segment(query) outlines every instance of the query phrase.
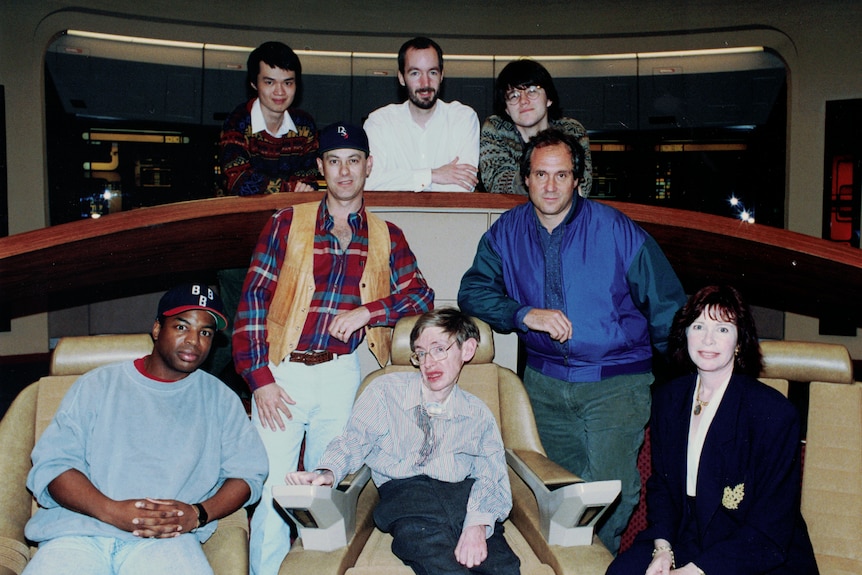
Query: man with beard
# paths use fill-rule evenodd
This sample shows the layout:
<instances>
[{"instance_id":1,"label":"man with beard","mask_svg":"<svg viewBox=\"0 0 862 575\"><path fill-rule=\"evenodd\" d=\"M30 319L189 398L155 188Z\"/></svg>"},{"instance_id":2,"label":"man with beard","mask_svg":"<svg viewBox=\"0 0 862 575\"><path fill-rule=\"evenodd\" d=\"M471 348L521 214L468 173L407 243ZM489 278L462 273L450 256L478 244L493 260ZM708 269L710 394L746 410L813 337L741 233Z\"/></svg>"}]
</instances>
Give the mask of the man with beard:
<instances>
[{"instance_id":1,"label":"man with beard","mask_svg":"<svg viewBox=\"0 0 862 575\"><path fill-rule=\"evenodd\" d=\"M446 102L438 99L443 77L443 52L439 45L429 38L418 37L404 43L398 53L398 81L406 89L408 100L400 104L390 104L372 112L363 126L368 135L375 168L367 182L367 190L472 192L478 182L477 170L479 155L479 128L478 117L473 109L456 101Z\"/></svg>"}]
</instances>

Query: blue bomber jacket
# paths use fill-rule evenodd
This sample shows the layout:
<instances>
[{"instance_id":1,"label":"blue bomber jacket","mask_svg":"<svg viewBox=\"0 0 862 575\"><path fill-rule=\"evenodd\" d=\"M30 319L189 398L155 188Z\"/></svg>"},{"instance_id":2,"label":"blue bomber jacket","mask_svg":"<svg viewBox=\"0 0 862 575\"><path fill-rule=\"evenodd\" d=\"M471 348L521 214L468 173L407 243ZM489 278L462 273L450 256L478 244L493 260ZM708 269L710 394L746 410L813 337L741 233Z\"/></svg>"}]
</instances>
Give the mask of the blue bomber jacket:
<instances>
[{"instance_id":1,"label":"blue bomber jacket","mask_svg":"<svg viewBox=\"0 0 862 575\"><path fill-rule=\"evenodd\" d=\"M507 211L481 238L472 267L463 276L457 301L462 310L487 322L497 331L505 333L516 331L526 346L528 365L551 377L573 382L597 381L614 375L645 372L651 370L652 346L664 354L673 316L686 300L684 291L670 264L654 239L624 214L603 204L576 197L576 202L556 233L562 234L551 246L559 246L559 255L545 252L549 243L531 202ZM564 343L554 341L546 333L529 330L522 320L532 308L554 308L563 310L573 323L573 337ZM545 281L548 261L559 262L562 293L552 296ZM562 302L562 307L554 306L550 296Z\"/></svg>"}]
</instances>

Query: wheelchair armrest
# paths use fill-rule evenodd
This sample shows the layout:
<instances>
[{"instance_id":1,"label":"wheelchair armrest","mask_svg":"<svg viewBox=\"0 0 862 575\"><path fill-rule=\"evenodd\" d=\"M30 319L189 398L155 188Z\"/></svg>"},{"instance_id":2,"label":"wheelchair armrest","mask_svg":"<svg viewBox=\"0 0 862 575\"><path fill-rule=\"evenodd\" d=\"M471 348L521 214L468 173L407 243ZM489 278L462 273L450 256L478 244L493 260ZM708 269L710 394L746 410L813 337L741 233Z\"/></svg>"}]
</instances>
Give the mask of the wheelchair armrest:
<instances>
[{"instance_id":1,"label":"wheelchair armrest","mask_svg":"<svg viewBox=\"0 0 862 575\"><path fill-rule=\"evenodd\" d=\"M621 493L621 484L620 480L585 482L538 453L506 448L506 456L508 464L533 492L537 501L540 518L539 523L542 534L549 544L563 546L588 545L592 544L594 525Z\"/></svg>"},{"instance_id":2,"label":"wheelchair armrest","mask_svg":"<svg viewBox=\"0 0 862 575\"><path fill-rule=\"evenodd\" d=\"M565 469L542 454L534 451L511 449L507 448L507 462L524 481L533 488L533 483L544 486L551 490L573 484L584 482L581 478Z\"/></svg>"},{"instance_id":3,"label":"wheelchair armrest","mask_svg":"<svg viewBox=\"0 0 862 575\"><path fill-rule=\"evenodd\" d=\"M330 551L345 546L353 536L355 530L357 498L371 476L371 470L365 465L358 472L346 478L337 487L302 485L277 485L272 488L273 498L296 523L304 548L309 550Z\"/></svg>"},{"instance_id":4,"label":"wheelchair armrest","mask_svg":"<svg viewBox=\"0 0 862 575\"><path fill-rule=\"evenodd\" d=\"M335 488L340 491L347 493L348 491L352 493L356 491L358 496L358 491L361 491L362 489L371 477L371 471L367 466L363 465L356 473L349 474L343 478Z\"/></svg>"}]
</instances>

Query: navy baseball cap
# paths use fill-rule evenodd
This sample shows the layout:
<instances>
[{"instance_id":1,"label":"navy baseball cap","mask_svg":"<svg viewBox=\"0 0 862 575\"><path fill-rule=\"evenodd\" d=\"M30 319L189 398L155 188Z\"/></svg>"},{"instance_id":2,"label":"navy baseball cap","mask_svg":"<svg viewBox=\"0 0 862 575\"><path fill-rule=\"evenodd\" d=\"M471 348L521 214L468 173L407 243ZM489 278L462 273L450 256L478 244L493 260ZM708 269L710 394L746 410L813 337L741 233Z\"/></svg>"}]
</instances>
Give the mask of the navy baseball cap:
<instances>
[{"instance_id":1,"label":"navy baseball cap","mask_svg":"<svg viewBox=\"0 0 862 575\"><path fill-rule=\"evenodd\" d=\"M194 284L182 284L171 289L161 297L158 307L158 317L171 317L192 310L201 310L209 312L215 318L218 331L224 329L228 322L224 312L223 304L218 294L205 284L192 283Z\"/></svg>"},{"instance_id":2,"label":"navy baseball cap","mask_svg":"<svg viewBox=\"0 0 862 575\"><path fill-rule=\"evenodd\" d=\"M370 152L369 144L367 135L363 128L343 122L337 122L322 129L319 134L319 146L318 153L322 156L324 152L333 150L346 148L359 150L369 154Z\"/></svg>"}]
</instances>

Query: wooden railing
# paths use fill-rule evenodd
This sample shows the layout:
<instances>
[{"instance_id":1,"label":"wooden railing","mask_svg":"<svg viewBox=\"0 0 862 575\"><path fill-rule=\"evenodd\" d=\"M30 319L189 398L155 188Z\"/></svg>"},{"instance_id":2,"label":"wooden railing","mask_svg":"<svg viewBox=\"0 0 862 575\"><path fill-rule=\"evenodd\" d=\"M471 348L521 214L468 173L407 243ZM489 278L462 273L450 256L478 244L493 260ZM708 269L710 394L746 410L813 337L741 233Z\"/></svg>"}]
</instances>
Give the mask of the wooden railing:
<instances>
[{"instance_id":1,"label":"wooden railing","mask_svg":"<svg viewBox=\"0 0 862 575\"><path fill-rule=\"evenodd\" d=\"M0 238L0 313L5 319L164 289L185 277L196 277L219 269L246 265L262 226L273 211L292 204L321 197L317 194L283 194L251 198L229 197L178 203L117 213L95 220L84 220ZM742 223L733 219L667 208L606 201L638 222L659 242L689 293L708 283L731 283L739 287L753 304L814 317L842 317L862 327L862 251L790 231ZM524 202L524 197L488 194L368 192L365 196L369 207L412 207L434 209L480 208L503 211Z\"/></svg>"}]
</instances>

